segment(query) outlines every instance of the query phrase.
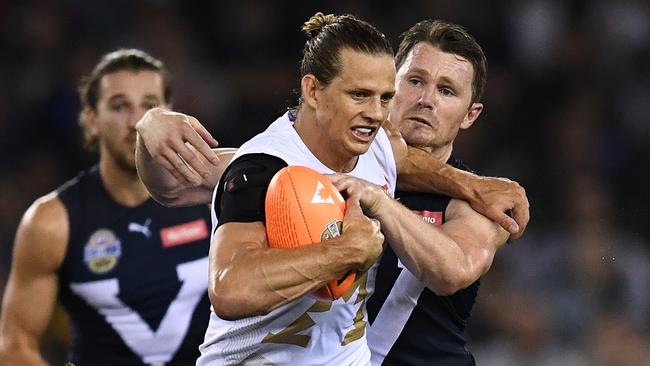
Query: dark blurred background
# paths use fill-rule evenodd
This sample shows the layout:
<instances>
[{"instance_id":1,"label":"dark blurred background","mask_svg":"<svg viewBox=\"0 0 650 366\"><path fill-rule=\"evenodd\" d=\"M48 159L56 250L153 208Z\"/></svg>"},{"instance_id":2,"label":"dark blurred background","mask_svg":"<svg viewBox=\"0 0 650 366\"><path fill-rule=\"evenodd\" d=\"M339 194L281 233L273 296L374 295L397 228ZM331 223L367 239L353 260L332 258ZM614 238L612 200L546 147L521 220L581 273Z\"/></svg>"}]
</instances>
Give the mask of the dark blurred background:
<instances>
[{"instance_id":1,"label":"dark blurred background","mask_svg":"<svg viewBox=\"0 0 650 366\"><path fill-rule=\"evenodd\" d=\"M79 105L75 86L82 75L88 73L102 54L120 47L139 47L164 60L174 76L175 109L198 117L224 146L237 146L263 129L296 100L293 90L299 85L297 68L305 39L299 26L316 11L354 14L383 30L397 48L398 36L417 20L437 18L462 24L477 38L489 59L489 77L484 102L486 108L476 124L457 139L455 154L482 174L510 177L525 186L531 203L531 221L524 239L501 249L481 289L470 328L471 347L481 365L650 365L650 195L644 192L650 182L650 2L639 0L545 1L349 1L316 5L312 2L132 0L72 1L0 1L0 164L6 167L0 177L0 291L4 286L11 262L12 244L18 222L32 201L65 181L97 159L81 150L77 116ZM53 364L62 364L68 335L61 315L57 315L43 345Z\"/></svg>"}]
</instances>

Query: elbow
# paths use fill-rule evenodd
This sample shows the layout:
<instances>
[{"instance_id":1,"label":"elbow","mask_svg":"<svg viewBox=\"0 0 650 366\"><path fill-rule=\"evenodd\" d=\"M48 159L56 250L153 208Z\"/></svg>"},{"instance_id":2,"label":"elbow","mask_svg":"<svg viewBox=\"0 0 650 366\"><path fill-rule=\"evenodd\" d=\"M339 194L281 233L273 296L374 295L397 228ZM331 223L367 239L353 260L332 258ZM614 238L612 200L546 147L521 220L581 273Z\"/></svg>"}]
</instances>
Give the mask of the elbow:
<instances>
[{"instance_id":1,"label":"elbow","mask_svg":"<svg viewBox=\"0 0 650 366\"><path fill-rule=\"evenodd\" d=\"M475 280L466 269L461 268L452 271L448 271L445 273L427 273L422 280L430 290L440 296L450 296L461 290L466 288L474 282Z\"/></svg>"},{"instance_id":2,"label":"elbow","mask_svg":"<svg viewBox=\"0 0 650 366\"><path fill-rule=\"evenodd\" d=\"M260 297L255 295L248 286L241 283L229 283L227 279L222 279L213 282L208 291L209 298L215 314L224 320L233 321L253 316L266 315L272 310L261 301Z\"/></svg>"}]
</instances>

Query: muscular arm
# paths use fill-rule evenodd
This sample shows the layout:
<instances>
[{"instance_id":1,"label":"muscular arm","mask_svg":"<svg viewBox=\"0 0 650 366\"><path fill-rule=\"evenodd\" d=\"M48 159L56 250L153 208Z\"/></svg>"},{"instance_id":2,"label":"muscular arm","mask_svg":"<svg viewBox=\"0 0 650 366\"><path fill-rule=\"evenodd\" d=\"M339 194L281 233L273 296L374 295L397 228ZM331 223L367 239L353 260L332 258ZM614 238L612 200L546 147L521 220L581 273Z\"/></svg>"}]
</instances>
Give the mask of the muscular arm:
<instances>
[{"instance_id":1,"label":"muscular arm","mask_svg":"<svg viewBox=\"0 0 650 366\"><path fill-rule=\"evenodd\" d=\"M430 289L440 295L450 295L468 286L489 270L497 249L507 241L508 233L492 221L477 213L464 201L452 200L447 211L448 220L439 228L427 223L394 200L387 198L394 207L383 210L376 217L382 224L383 230L393 249L407 268Z\"/></svg>"},{"instance_id":2,"label":"muscular arm","mask_svg":"<svg viewBox=\"0 0 650 366\"><path fill-rule=\"evenodd\" d=\"M227 223L219 227L213 237L210 251L209 296L215 311L221 318L233 320L256 315L263 315L282 305L318 289L327 283L350 271L365 271L374 261L380 253L383 239L379 231L379 225L362 214L358 202L352 204L348 201L349 207L344 220L343 235L328 241L291 249L268 248L265 227L262 222L244 223Z\"/></svg>"},{"instance_id":3,"label":"muscular arm","mask_svg":"<svg viewBox=\"0 0 650 366\"><path fill-rule=\"evenodd\" d=\"M524 189L516 182L502 178L482 177L450 166L436 159L429 154L417 148L408 146L395 127L388 120L383 126L390 140L397 166L398 176L398 188L402 190L439 193L452 197L468 201L473 209L498 223L502 227L510 232L512 241L519 238L523 233L529 220L529 205ZM512 218L507 214L512 212Z\"/></svg>"},{"instance_id":4,"label":"muscular arm","mask_svg":"<svg viewBox=\"0 0 650 366\"><path fill-rule=\"evenodd\" d=\"M225 148L211 149L204 138L216 144L214 140L198 121L192 117L159 109L152 109L137 123L138 136L136 148L136 164L139 176L155 200L166 206L175 207L210 203L213 190L230 160L237 150L233 148Z\"/></svg>"},{"instance_id":5,"label":"muscular arm","mask_svg":"<svg viewBox=\"0 0 650 366\"><path fill-rule=\"evenodd\" d=\"M407 268L433 291L441 295L449 295L468 286L486 272L498 247L508 239L508 233L490 220L472 210L466 202L452 199L447 212L448 221L440 228L427 223L401 204L386 195L376 186L358 179L339 174L335 174L330 178L339 189L343 190L349 195L360 199L364 211L370 216L380 221L383 232L394 251Z\"/></svg>"},{"instance_id":6,"label":"muscular arm","mask_svg":"<svg viewBox=\"0 0 650 366\"><path fill-rule=\"evenodd\" d=\"M446 219L441 228L463 251L468 263L468 277L465 282L460 284L458 290L466 287L475 281L489 270L496 252L501 246L507 242L509 233L491 220L480 214L472 209L467 202L460 200L452 199L449 204L445 213Z\"/></svg>"},{"instance_id":7,"label":"muscular arm","mask_svg":"<svg viewBox=\"0 0 650 366\"><path fill-rule=\"evenodd\" d=\"M57 271L63 259L68 239L68 218L64 207L55 195L49 195L36 202L27 212L23 218L17 232L11 272L5 293L0 323L0 365L46 365L39 351L39 341L51 318L58 291Z\"/></svg>"}]
</instances>

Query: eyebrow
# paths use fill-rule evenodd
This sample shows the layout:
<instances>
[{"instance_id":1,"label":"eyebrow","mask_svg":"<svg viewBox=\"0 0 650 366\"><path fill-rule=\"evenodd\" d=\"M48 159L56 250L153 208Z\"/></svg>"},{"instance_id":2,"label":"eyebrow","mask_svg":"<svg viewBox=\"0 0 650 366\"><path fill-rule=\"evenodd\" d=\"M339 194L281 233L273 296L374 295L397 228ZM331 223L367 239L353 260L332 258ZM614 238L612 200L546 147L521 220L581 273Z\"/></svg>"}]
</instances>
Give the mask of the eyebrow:
<instances>
[{"instance_id":1,"label":"eyebrow","mask_svg":"<svg viewBox=\"0 0 650 366\"><path fill-rule=\"evenodd\" d=\"M418 67L413 67L415 68L411 68L407 74L409 73L424 74L426 75L429 74L425 69Z\"/></svg>"},{"instance_id":2,"label":"eyebrow","mask_svg":"<svg viewBox=\"0 0 650 366\"><path fill-rule=\"evenodd\" d=\"M419 75L427 76L429 77L430 75L428 71L422 68L418 67L413 67L409 72L409 73L413 73ZM442 82L449 84L454 87L458 88L458 83L451 78L445 75L439 76L439 78Z\"/></svg>"},{"instance_id":3,"label":"eyebrow","mask_svg":"<svg viewBox=\"0 0 650 366\"><path fill-rule=\"evenodd\" d=\"M126 94L122 93L118 94L116 94L111 96L108 100L109 102L112 101L119 99L124 99L127 97ZM158 100L160 100L159 96L158 96L154 94L147 94L143 96L143 99L149 100L153 99Z\"/></svg>"}]
</instances>

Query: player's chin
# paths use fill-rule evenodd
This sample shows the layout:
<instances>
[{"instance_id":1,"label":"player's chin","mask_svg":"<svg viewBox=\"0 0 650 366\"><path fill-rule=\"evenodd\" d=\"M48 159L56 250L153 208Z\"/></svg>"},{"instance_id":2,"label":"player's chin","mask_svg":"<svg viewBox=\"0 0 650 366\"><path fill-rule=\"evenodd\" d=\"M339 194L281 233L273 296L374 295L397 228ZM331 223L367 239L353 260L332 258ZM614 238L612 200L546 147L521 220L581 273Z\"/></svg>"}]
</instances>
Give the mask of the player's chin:
<instances>
[{"instance_id":1,"label":"player's chin","mask_svg":"<svg viewBox=\"0 0 650 366\"><path fill-rule=\"evenodd\" d=\"M372 143L373 142L360 143L362 142L353 142L348 144L348 150L353 157L355 157L366 153L369 149Z\"/></svg>"}]
</instances>

